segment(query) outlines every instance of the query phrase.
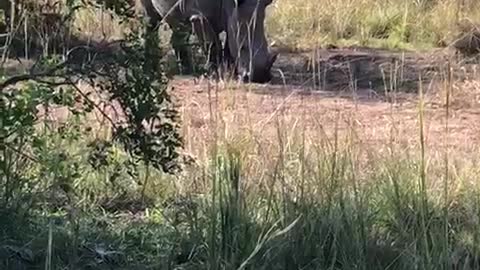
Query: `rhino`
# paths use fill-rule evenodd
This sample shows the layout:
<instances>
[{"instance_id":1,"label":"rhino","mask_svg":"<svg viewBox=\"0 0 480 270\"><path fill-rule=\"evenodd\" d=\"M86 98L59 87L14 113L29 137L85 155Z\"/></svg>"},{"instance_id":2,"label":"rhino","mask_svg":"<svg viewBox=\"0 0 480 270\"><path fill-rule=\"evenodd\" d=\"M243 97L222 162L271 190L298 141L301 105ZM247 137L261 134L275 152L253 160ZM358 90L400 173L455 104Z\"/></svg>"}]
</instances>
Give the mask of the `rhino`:
<instances>
[{"instance_id":1,"label":"rhino","mask_svg":"<svg viewBox=\"0 0 480 270\"><path fill-rule=\"evenodd\" d=\"M272 79L271 70L272 66L276 60L277 54L271 52L267 43L264 24L266 8L271 4L273 0L141 0L141 4L148 29L153 32L164 19L172 30L172 39L179 39L187 40L182 35L188 35L193 32L202 45L203 52L207 55L207 64L210 70L216 70L221 64L231 67L236 75L245 82L266 83ZM180 59L183 66L190 66L189 62L190 56L188 48L183 44L173 46L176 54ZM220 33L225 33L226 38L224 47L220 38Z\"/></svg>"}]
</instances>

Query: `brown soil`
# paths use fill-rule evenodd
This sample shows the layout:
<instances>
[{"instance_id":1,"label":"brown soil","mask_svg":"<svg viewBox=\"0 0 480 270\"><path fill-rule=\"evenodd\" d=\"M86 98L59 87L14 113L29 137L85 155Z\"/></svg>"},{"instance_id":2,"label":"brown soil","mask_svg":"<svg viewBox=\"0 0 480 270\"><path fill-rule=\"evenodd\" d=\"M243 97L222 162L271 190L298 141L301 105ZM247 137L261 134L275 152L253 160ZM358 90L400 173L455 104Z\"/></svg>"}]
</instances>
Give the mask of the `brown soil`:
<instances>
[{"instance_id":1,"label":"brown soil","mask_svg":"<svg viewBox=\"0 0 480 270\"><path fill-rule=\"evenodd\" d=\"M445 146L446 140L452 152L463 154L474 154L480 144L480 74L476 63L466 63L454 58L450 52L441 50L424 53L404 52L394 52L357 48L340 49L298 53L282 53L275 66L277 72L273 81L266 85L227 83L189 77L178 77L171 81L172 92L178 103L182 121L182 132L186 139L187 151L191 151L213 139L213 131L220 132L222 136L232 137L236 134L247 132L263 140L276 139L280 129L288 134L298 131L304 131L308 139L314 141L320 137L331 138L337 129L342 135L355 130L358 141L363 145L375 147L387 145L391 142L400 143L406 147L418 149L420 137L418 86L422 84L425 95L425 136L429 149L438 149ZM447 133L446 128L445 84L447 76L448 59L451 63L453 81ZM63 110L58 117L64 118L67 111ZM418 78L421 73L423 80L420 84Z\"/></svg>"},{"instance_id":2,"label":"brown soil","mask_svg":"<svg viewBox=\"0 0 480 270\"><path fill-rule=\"evenodd\" d=\"M360 49L345 49L341 50L327 50L298 54L287 54L283 53L276 64L276 68L283 71L283 77L277 75L270 85L242 85L234 83L228 85L205 80L196 80L189 78L176 78L172 83L182 114L185 136L196 144L211 138L212 119L216 117L216 125L222 125L228 134L247 131L256 136L276 139L279 127L288 133L294 130L304 130L309 138L313 140L318 136L332 137L335 130L340 130L340 134L354 130L360 143L374 147L386 145L393 141L410 148L419 148L420 133L419 112L418 75L422 74L425 97L425 135L427 146L431 149L438 149L445 146L446 141L453 152L474 154L480 142L480 75L476 71L476 65L462 63L452 57L450 53L443 51L437 51L426 53L400 53ZM396 91L385 93L394 82L386 81L387 87L382 83L380 66L392 63L397 66L397 70L403 69L402 79L396 78ZM453 91L449 108L448 133L446 127L446 108L444 100L447 64L449 58L452 63ZM326 84L315 83L311 71L313 54L317 66L325 70L328 79ZM352 85L352 75L345 75L344 67L356 65L354 77L358 78L357 83Z\"/></svg>"}]
</instances>

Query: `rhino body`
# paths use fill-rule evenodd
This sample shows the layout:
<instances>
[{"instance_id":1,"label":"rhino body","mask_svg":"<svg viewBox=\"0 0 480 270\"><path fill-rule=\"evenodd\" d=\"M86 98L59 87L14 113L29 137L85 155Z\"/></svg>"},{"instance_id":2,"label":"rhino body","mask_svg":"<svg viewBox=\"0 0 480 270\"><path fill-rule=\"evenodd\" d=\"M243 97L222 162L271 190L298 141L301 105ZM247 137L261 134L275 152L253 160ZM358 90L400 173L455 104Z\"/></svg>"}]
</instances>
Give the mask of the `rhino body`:
<instances>
[{"instance_id":1,"label":"rhino body","mask_svg":"<svg viewBox=\"0 0 480 270\"><path fill-rule=\"evenodd\" d=\"M204 51L207 55L209 68L216 69L222 63L227 62L241 78L241 80L261 83L268 82L271 78L271 68L276 58L276 54L271 54L268 47L264 30L265 10L272 0L141 0L145 16L150 30L155 30L163 18L172 29L172 41L181 41L172 44L177 55L181 59L183 67L189 67L191 58L189 50L185 45L188 35L193 31L202 45ZM222 32L226 33L227 40L223 49L219 36Z\"/></svg>"}]
</instances>

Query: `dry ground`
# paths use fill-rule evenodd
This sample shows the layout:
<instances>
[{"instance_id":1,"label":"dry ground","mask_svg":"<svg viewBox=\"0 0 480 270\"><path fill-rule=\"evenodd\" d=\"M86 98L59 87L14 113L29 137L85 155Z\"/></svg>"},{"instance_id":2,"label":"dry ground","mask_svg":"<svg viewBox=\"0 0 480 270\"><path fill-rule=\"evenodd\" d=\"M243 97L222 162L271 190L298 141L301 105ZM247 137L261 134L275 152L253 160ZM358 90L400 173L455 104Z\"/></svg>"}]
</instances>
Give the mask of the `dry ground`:
<instances>
[{"instance_id":1,"label":"dry ground","mask_svg":"<svg viewBox=\"0 0 480 270\"><path fill-rule=\"evenodd\" d=\"M221 131L219 136L231 138L244 132L266 139L278 138L278 129L282 129L288 134L305 131L308 138L323 136L331 139L336 129L342 134L354 131L360 143L367 146L385 146L392 142L399 143L407 148L419 148L419 100L418 79L422 73L425 108L425 134L427 146L432 149L443 147L447 139L452 153L468 154L478 150L480 139L480 74L476 72L477 65L460 62L446 51L436 51L424 53L400 53L359 49L343 49L301 53L283 53L276 65L279 71L270 85L244 85L186 78L177 78L171 82L182 113L183 131L191 151L212 138L212 130ZM446 76L447 59L452 60L452 95L450 99L448 127L448 136L446 132L446 116L445 95L448 83ZM395 63L399 58L396 71L401 75L385 78L390 71L382 71L382 65ZM317 60L317 70L324 68L327 79L326 83L321 82L322 78L312 71L312 54ZM356 74L352 76L344 67L353 65ZM384 93L390 89L396 87L391 93ZM358 79L353 83L352 77Z\"/></svg>"},{"instance_id":2,"label":"dry ground","mask_svg":"<svg viewBox=\"0 0 480 270\"><path fill-rule=\"evenodd\" d=\"M425 107L425 134L427 145L431 150L445 146L446 140L452 152L462 155L474 153L480 144L480 74L477 65L453 57L452 53L444 50L419 53L407 52L394 52L357 48L348 48L305 52L294 52L282 51L275 67L275 79L266 85L229 83L190 77L176 77L171 81L172 91L181 112L182 132L186 139L187 151L198 154L210 141L215 139L214 132L221 138L233 139L247 133L259 140L277 140L279 129L291 138L304 132L306 138L314 141L320 137L331 139L337 130L341 135L355 133L355 137L363 146L383 147L393 143L402 145L406 148L419 149L419 75L422 75ZM446 131L446 117L445 92L447 88L447 60L451 61L453 82L449 110L448 137ZM21 71L22 67L6 66L9 71ZM101 114L97 114L96 119L103 122ZM62 110L62 119L67 111Z\"/></svg>"}]
</instances>

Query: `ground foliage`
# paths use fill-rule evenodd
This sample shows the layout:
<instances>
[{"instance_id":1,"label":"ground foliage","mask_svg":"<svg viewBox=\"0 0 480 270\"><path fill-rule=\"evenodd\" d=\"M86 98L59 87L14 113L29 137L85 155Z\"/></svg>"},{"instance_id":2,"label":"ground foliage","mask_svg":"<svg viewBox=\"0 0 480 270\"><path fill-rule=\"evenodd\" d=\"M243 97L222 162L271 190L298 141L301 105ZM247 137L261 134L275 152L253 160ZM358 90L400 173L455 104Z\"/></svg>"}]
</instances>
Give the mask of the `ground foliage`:
<instances>
[{"instance_id":1,"label":"ground foliage","mask_svg":"<svg viewBox=\"0 0 480 270\"><path fill-rule=\"evenodd\" d=\"M200 122L200 127L189 132L194 139L191 148L202 156L197 164L175 177L162 172L177 172L180 155L175 151L183 144L176 131L178 118L167 91L168 78L163 74L164 66L157 61L162 52L151 46L159 41L140 32L128 36L126 40L102 51L86 47L76 48L61 56L44 55L27 74L2 75L0 113L0 269L479 269L480 259L478 157L462 157L458 162L438 148L434 153L443 157L436 161L414 144L425 142L423 130L408 142L411 152L396 145L365 144L359 138L359 127L349 127L345 135L338 128L342 121L336 118L335 131L331 136L327 118L318 118L313 133L306 133L305 126L311 123L275 107L276 128L271 136L267 128L250 129L232 122L242 112L223 108L219 98L206 110L218 122L206 123L202 111L195 111L189 117ZM106 136L98 136L89 116L92 111L104 112ZM93 96L101 94L102 101L115 105L122 112L118 118L110 117ZM68 108L70 114L66 121L49 121L58 107ZM423 129L423 99L413 121ZM308 108L303 98L294 107ZM216 95L213 90L198 95ZM310 108L308 114L315 116L315 110Z\"/></svg>"},{"instance_id":2,"label":"ground foliage","mask_svg":"<svg viewBox=\"0 0 480 270\"><path fill-rule=\"evenodd\" d=\"M73 48L63 55L43 54L26 74L0 74L0 139L0 216L2 220L0 227L0 258L2 269L18 269L35 264L37 259L53 251L48 248L37 254L32 251L31 246L23 249L16 245L32 237L38 230L37 225L54 223L56 213L67 213L60 221L70 223L75 232L79 223L74 212L82 211L96 205L116 212L119 207L115 200L131 200L126 205L131 208L136 204L144 208L149 201L147 188L149 176L160 173L178 173L180 160L179 150L183 143L178 131L177 113L168 91L168 79L163 71L164 67L160 62L163 53L158 47L158 35L147 35L143 29L136 29L114 50L98 50L92 47ZM92 111L100 112L109 121L102 129L111 129L111 136L101 137L92 137L91 116ZM117 107L123 117L115 118L109 115L92 96L102 97L102 102ZM55 111L59 108L67 108L70 113L66 122L55 122ZM74 239L71 256L75 256L81 240ZM140 173L150 166L152 171L141 178ZM76 262L80 258L69 258L69 262Z\"/></svg>"}]
</instances>

